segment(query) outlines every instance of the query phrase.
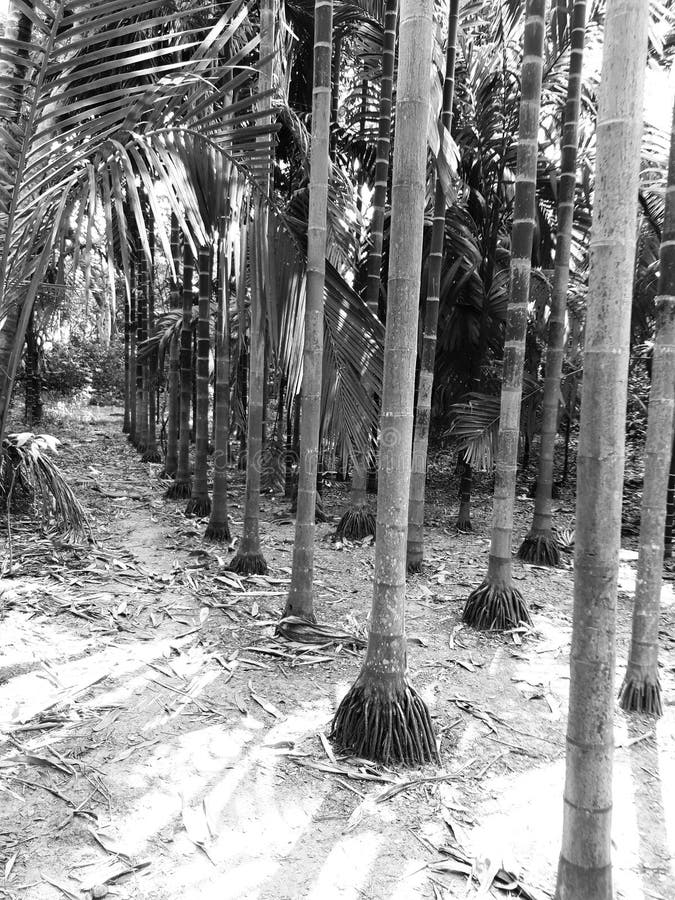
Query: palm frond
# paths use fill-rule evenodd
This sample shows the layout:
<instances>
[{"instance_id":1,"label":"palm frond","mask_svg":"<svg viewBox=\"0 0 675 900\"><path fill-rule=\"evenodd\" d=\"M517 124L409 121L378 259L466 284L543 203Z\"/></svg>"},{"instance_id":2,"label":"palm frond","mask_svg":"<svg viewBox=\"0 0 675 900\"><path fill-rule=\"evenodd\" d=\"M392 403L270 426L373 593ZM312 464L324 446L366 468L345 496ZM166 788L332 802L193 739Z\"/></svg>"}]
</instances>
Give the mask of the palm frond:
<instances>
[{"instance_id":1,"label":"palm frond","mask_svg":"<svg viewBox=\"0 0 675 900\"><path fill-rule=\"evenodd\" d=\"M39 521L44 525L51 526L66 538L74 541L91 539L91 530L85 510L75 496L60 470L49 454L56 452L59 442L54 436L26 432L7 435L3 441L0 456L0 497L11 515L13 497L18 490L27 498Z\"/></svg>"}]
</instances>

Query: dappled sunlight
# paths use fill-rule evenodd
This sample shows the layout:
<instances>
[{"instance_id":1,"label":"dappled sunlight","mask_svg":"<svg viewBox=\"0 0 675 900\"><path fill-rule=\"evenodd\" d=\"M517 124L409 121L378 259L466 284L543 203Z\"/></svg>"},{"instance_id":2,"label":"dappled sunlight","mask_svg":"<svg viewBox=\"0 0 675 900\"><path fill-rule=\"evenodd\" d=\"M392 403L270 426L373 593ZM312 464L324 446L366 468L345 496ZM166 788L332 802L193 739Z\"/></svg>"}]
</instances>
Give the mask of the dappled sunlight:
<instances>
[{"instance_id":1,"label":"dappled sunlight","mask_svg":"<svg viewBox=\"0 0 675 900\"><path fill-rule=\"evenodd\" d=\"M171 825L173 846L181 858L194 855L172 872L172 885L180 887L182 897L197 896L190 891L216 891L219 897L255 897L255 888L272 876L279 860L286 858L311 823L329 788L329 782L312 780L310 790L303 790L294 803L279 795L278 787L289 777L277 767L295 741L306 739L324 727L331 710L327 701L323 699L302 705L288 717L267 730L261 743L260 731L266 727L258 718L246 714L236 726L220 723L176 736L170 743L159 745L125 779L137 798L125 811L123 820L115 816L109 824L140 852L149 852L157 836ZM214 870L214 866L227 869L227 879Z\"/></svg>"},{"instance_id":2,"label":"dappled sunlight","mask_svg":"<svg viewBox=\"0 0 675 900\"><path fill-rule=\"evenodd\" d=\"M371 868L383 843L384 836L371 829L361 830L355 834L343 835L332 847L311 890L307 894L308 900L333 900L333 898L360 897L365 895L361 889L366 885Z\"/></svg>"}]
</instances>

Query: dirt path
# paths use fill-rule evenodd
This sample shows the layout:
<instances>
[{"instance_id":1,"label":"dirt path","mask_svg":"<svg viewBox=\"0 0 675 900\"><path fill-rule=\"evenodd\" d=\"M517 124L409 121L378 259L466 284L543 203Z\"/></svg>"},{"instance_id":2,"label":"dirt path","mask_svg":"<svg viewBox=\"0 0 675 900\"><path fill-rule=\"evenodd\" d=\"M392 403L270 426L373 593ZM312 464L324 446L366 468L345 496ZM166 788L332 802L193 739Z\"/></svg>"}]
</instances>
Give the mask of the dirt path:
<instances>
[{"instance_id":1,"label":"dirt path","mask_svg":"<svg viewBox=\"0 0 675 900\"><path fill-rule=\"evenodd\" d=\"M441 742L442 766L421 771L388 772L354 759L336 759L324 739L336 703L358 672L360 654L348 646L319 648L274 641L274 629L288 584L294 528L283 502L264 500L262 536L271 576L240 581L226 571L229 549L202 543L203 523L184 519L181 505L165 502L155 467L143 464L121 436L118 410L87 411L81 424L66 416L46 428L64 438L60 462L92 516L96 546L74 549L48 541L19 526L14 537L15 576L0 580L0 897L34 899L107 895L136 900L359 898L371 900L479 896L479 879L489 882L503 864L535 899L552 893L560 844L572 583L570 567L553 571L517 565L515 571L535 615L531 634L481 635L461 628L462 599L483 576L488 546L489 494L479 498L474 535L457 535L452 527L452 505L444 491L430 491L427 567L409 583L409 662L412 680L429 704ZM673 593L671 581L664 587L664 718L657 724L617 713L615 859L618 896L631 900L672 897L675 842L675 732L673 668ZM317 547L317 608L322 621L364 634L372 589L373 548L332 545L330 524L320 526ZM628 552L620 570L618 679L624 671L636 555ZM238 475L231 491L236 533L240 531L242 480ZM339 484L326 497L329 514L339 511L345 491ZM527 527L532 503L518 501L521 535ZM391 785L439 775L406 788L396 793Z\"/></svg>"}]
</instances>

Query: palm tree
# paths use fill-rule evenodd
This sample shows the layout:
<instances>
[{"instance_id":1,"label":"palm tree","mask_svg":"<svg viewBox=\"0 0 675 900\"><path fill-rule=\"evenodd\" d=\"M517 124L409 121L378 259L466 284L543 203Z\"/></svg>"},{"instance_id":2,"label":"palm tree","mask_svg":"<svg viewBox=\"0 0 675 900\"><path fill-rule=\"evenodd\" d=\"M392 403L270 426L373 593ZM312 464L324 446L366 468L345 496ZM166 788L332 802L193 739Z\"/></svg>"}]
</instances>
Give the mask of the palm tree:
<instances>
[{"instance_id":1,"label":"palm tree","mask_svg":"<svg viewBox=\"0 0 675 900\"><path fill-rule=\"evenodd\" d=\"M146 449L142 458L145 462L157 463L162 461L162 456L158 448L156 431L157 403L158 355L155 349L147 356L146 369L146 382L145 389L147 394L148 412L148 428ZM149 248L150 252L145 271L147 276L147 311L146 334L148 339L153 333L155 324L155 278L154 274L155 254L154 214L146 196L144 204L144 213L147 224Z\"/></svg>"},{"instance_id":2,"label":"palm tree","mask_svg":"<svg viewBox=\"0 0 675 900\"><path fill-rule=\"evenodd\" d=\"M231 541L228 517L227 488L228 484L227 474L230 412L230 340L228 310L229 290L229 274L228 255L231 250L229 229L226 225L225 232L219 243L218 266L218 300L215 345L216 358L215 367L214 452L213 456L214 464L212 503L211 514L205 534L206 539L217 541Z\"/></svg>"},{"instance_id":3,"label":"palm tree","mask_svg":"<svg viewBox=\"0 0 675 900\"><path fill-rule=\"evenodd\" d=\"M331 95L332 0L315 0L315 15L311 156L307 242L307 285L302 382L302 399L300 429L300 451L296 523L291 583L283 617L294 616L314 622L313 597L315 516L316 505L318 456L321 412L322 372L324 333L324 298L325 280Z\"/></svg>"},{"instance_id":4,"label":"palm tree","mask_svg":"<svg viewBox=\"0 0 675 900\"><path fill-rule=\"evenodd\" d=\"M374 188L372 200L371 245L368 255L366 301L372 312L377 315L380 308L381 284L381 270L384 224L389 168L391 133L391 121L397 26L399 0L386 0L384 15L384 33L382 51L382 73L380 81L380 100Z\"/></svg>"},{"instance_id":5,"label":"palm tree","mask_svg":"<svg viewBox=\"0 0 675 900\"><path fill-rule=\"evenodd\" d=\"M437 174L431 244L428 265L427 295L425 305L421 356L413 446L408 520L407 555L407 568L409 572L420 572L424 554L424 513L426 468L437 331L442 260L446 221L446 198L443 184ZM449 136L451 127L459 4L459 0L450 0L449 11L446 62L441 121L443 132Z\"/></svg>"},{"instance_id":6,"label":"palm tree","mask_svg":"<svg viewBox=\"0 0 675 900\"><path fill-rule=\"evenodd\" d=\"M178 466L178 440L180 416L180 374L179 333L174 329L169 340L168 408L166 432L167 447L163 474L168 477L175 478ZM179 269L180 261L180 236L177 217L172 212L171 221L171 248L172 272L170 284L170 307L173 311L178 308L180 296Z\"/></svg>"},{"instance_id":7,"label":"palm tree","mask_svg":"<svg viewBox=\"0 0 675 900\"><path fill-rule=\"evenodd\" d=\"M192 316L194 257L187 241L183 248L182 307L182 325L180 333L179 363L180 387L177 472L174 481L168 488L165 495L167 499L188 499L192 492L192 478L190 470L190 417L192 390Z\"/></svg>"},{"instance_id":8,"label":"palm tree","mask_svg":"<svg viewBox=\"0 0 675 900\"><path fill-rule=\"evenodd\" d=\"M374 316L379 314L381 303L381 273L384 225L389 169L391 134L392 104L399 0L386 0L384 10L384 23L378 128L370 233L371 242L367 262L366 302ZM375 517L367 506L367 457L358 452L355 456L350 495L350 506L343 515L336 529L336 534L349 539L358 540L375 533Z\"/></svg>"},{"instance_id":9,"label":"palm tree","mask_svg":"<svg viewBox=\"0 0 675 900\"><path fill-rule=\"evenodd\" d=\"M513 586L511 579L511 544L521 400L533 236L535 221L535 194L538 152L538 133L544 45L546 0L528 0L526 7L522 67L522 87L513 221L509 295L504 352L499 439L494 492L492 538L487 577L481 585L471 593L465 604L463 618L466 623L482 629L502 629L518 625L522 621L530 622L529 613L520 591Z\"/></svg>"},{"instance_id":10,"label":"palm tree","mask_svg":"<svg viewBox=\"0 0 675 900\"><path fill-rule=\"evenodd\" d=\"M3 194L0 240L0 437L4 434L14 382L32 306L54 247L75 218L88 229L85 245L90 248L97 192L103 190L107 234L112 235L111 206L116 212L118 241L129 299L130 257L125 206L131 209L144 257L150 259L150 248L136 181L140 181L158 219L157 180L178 216L184 231L203 238L203 229L176 170L163 167L178 121L192 132L204 131L245 165L247 146L233 146L242 119L225 117L226 128L216 123L207 96L220 104L224 95L219 78L201 78L246 19L244 3L231 4L213 27L198 27L185 47L185 30L178 23L193 11L189 5L167 11L163 0L149 0L138 8L108 0L78 7L46 0L33 11L28 3L20 5L32 24L31 50L5 37L0 38L3 61L24 76L17 80L5 79L0 87L0 145L11 150L3 157L0 184ZM136 38L145 29L152 34L153 52L148 54L148 40ZM248 71L238 76L240 85L255 78ZM255 98L253 89L244 119ZM229 56L239 66L243 57Z\"/></svg>"},{"instance_id":11,"label":"palm tree","mask_svg":"<svg viewBox=\"0 0 675 900\"><path fill-rule=\"evenodd\" d=\"M394 760L414 765L438 758L429 712L406 678L405 599L405 539L409 490L415 360L426 177L426 145L433 24L433 0L402 0L399 33L399 73L397 93L397 124L392 183L392 222L388 290L388 309L380 428L382 437L378 467L377 535L373 600L366 657L359 676L339 706L333 722L332 737L339 748L386 763Z\"/></svg>"},{"instance_id":12,"label":"palm tree","mask_svg":"<svg viewBox=\"0 0 675 900\"><path fill-rule=\"evenodd\" d=\"M267 574L267 564L260 547L259 522L261 474L263 448L265 381L266 372L265 349L265 288L263 274L263 248L268 240L267 211L259 199L249 214L249 237L248 241L251 281L251 294L249 336L249 376L248 393L246 486L243 536L229 569L242 574ZM272 87L272 56L275 44L275 0L263 0L260 5L260 35L261 93L270 92ZM272 163L271 150L262 148L261 154L263 192L268 193ZM269 114L262 121L271 122Z\"/></svg>"},{"instance_id":13,"label":"palm tree","mask_svg":"<svg viewBox=\"0 0 675 900\"><path fill-rule=\"evenodd\" d=\"M581 97L583 56L585 32L586 0L575 0L570 21L570 59L567 94L561 143L561 171L558 192L558 224L555 259L555 271L552 290L545 372L540 451L533 524L518 552L519 559L532 563L557 565L559 561L558 545L551 529L554 449L558 426L559 400L564 349L566 304L569 281L570 256L577 168L576 164ZM558 0L556 9L566 15L566 0ZM554 17L559 26L563 19L563 14Z\"/></svg>"},{"instance_id":14,"label":"palm tree","mask_svg":"<svg viewBox=\"0 0 675 900\"><path fill-rule=\"evenodd\" d=\"M134 445L142 455L147 450L148 440L148 361L138 351L148 338L148 297L149 285L147 275L147 265L136 233L134 242L137 292L137 319L136 342L137 347L136 370L136 394L137 426Z\"/></svg>"},{"instance_id":15,"label":"palm tree","mask_svg":"<svg viewBox=\"0 0 675 900\"><path fill-rule=\"evenodd\" d=\"M211 250L207 244L199 247L198 260L199 284L199 313L197 333L196 391L197 395L195 423L195 458L191 497L187 505L185 514L201 517L209 515L211 507L207 481L207 465L209 434L208 420L209 404L209 372L210 326L211 272Z\"/></svg>"},{"instance_id":16,"label":"palm tree","mask_svg":"<svg viewBox=\"0 0 675 900\"><path fill-rule=\"evenodd\" d=\"M658 674L659 620L667 494L672 448L673 409L675 404L675 245L675 111L674 107L664 222L660 257L656 328L655 332L646 444L640 532L640 547L632 625L632 638L627 668L619 695L622 708L660 716L662 712L660 680Z\"/></svg>"},{"instance_id":17,"label":"palm tree","mask_svg":"<svg viewBox=\"0 0 675 900\"><path fill-rule=\"evenodd\" d=\"M262 216L262 203L258 201L250 212L248 241L251 282L249 369L247 429L246 487L243 535L236 553L229 565L230 570L243 574L267 574L267 564L260 546L259 520L261 471L263 435L263 414L265 365L264 320L261 273L259 264L260 240L256 218Z\"/></svg>"},{"instance_id":18,"label":"palm tree","mask_svg":"<svg viewBox=\"0 0 675 900\"><path fill-rule=\"evenodd\" d=\"M648 5L641 0L608 0L597 127L597 154L584 360L584 381L577 463L577 498L574 571L575 577L562 848L559 863L556 898L608 900L612 897L611 830L616 597L620 542L629 341L648 22Z\"/></svg>"}]
</instances>

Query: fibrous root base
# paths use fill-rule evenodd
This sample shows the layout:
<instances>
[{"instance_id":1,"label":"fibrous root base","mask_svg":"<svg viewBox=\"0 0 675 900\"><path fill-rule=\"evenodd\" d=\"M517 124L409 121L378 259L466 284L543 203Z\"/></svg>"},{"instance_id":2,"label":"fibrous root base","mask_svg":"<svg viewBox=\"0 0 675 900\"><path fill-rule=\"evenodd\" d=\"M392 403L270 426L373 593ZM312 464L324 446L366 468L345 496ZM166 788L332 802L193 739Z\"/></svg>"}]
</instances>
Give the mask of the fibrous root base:
<instances>
[{"instance_id":1,"label":"fibrous root base","mask_svg":"<svg viewBox=\"0 0 675 900\"><path fill-rule=\"evenodd\" d=\"M622 709L626 711L633 711L643 713L657 717L661 717L663 713L661 695L661 688L658 676L646 677L639 673L633 673L627 672L619 694L619 701Z\"/></svg>"},{"instance_id":2,"label":"fibrous root base","mask_svg":"<svg viewBox=\"0 0 675 900\"><path fill-rule=\"evenodd\" d=\"M244 575L251 574L266 575L268 572L268 566L262 554L258 552L248 553L237 552L231 561L228 567L230 571Z\"/></svg>"},{"instance_id":3,"label":"fibrous root base","mask_svg":"<svg viewBox=\"0 0 675 900\"><path fill-rule=\"evenodd\" d=\"M191 481L175 481L173 484L169 485L163 496L167 499L181 500L190 498L192 491L192 486Z\"/></svg>"},{"instance_id":4,"label":"fibrous root base","mask_svg":"<svg viewBox=\"0 0 675 900\"><path fill-rule=\"evenodd\" d=\"M492 584L486 581L469 595L465 605L462 618L464 623L478 630L503 630L515 627L523 623L531 624L531 618L522 594L516 588Z\"/></svg>"},{"instance_id":5,"label":"fibrous root base","mask_svg":"<svg viewBox=\"0 0 675 900\"><path fill-rule=\"evenodd\" d=\"M387 765L391 764L418 765L439 760L432 724L426 705L412 687L405 683L396 691L371 690L357 681L340 703L332 724L331 738L340 750Z\"/></svg>"},{"instance_id":6,"label":"fibrous root base","mask_svg":"<svg viewBox=\"0 0 675 900\"><path fill-rule=\"evenodd\" d=\"M204 538L208 540L224 542L231 542L231 534L228 523L213 523L209 522L205 531Z\"/></svg>"},{"instance_id":7,"label":"fibrous root base","mask_svg":"<svg viewBox=\"0 0 675 900\"><path fill-rule=\"evenodd\" d=\"M560 559L560 553L558 545L554 535L550 532L530 532L525 538L517 554L518 558L525 562L535 564L550 566L554 567L559 565Z\"/></svg>"},{"instance_id":8,"label":"fibrous root base","mask_svg":"<svg viewBox=\"0 0 675 900\"><path fill-rule=\"evenodd\" d=\"M374 514L364 507L355 507L346 511L338 523L336 530L336 537L343 538L349 540L361 540L376 533L376 520Z\"/></svg>"},{"instance_id":9,"label":"fibrous root base","mask_svg":"<svg viewBox=\"0 0 675 900\"><path fill-rule=\"evenodd\" d=\"M189 499L184 515L188 516L203 517L210 515L211 510L211 503L210 499L207 495Z\"/></svg>"}]
</instances>

